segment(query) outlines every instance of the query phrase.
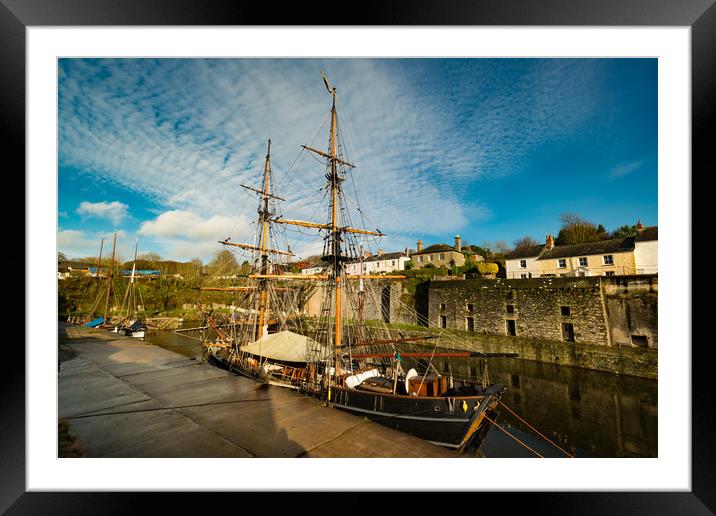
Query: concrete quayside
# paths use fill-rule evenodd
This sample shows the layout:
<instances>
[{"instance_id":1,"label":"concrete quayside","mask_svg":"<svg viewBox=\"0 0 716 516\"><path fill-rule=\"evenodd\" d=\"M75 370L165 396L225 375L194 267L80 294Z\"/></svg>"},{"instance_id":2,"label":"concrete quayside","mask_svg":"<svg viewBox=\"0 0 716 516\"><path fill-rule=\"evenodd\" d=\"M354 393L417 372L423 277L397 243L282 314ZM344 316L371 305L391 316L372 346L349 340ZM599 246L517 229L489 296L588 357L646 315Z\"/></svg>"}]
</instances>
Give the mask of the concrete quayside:
<instances>
[{"instance_id":1,"label":"concrete quayside","mask_svg":"<svg viewBox=\"0 0 716 516\"><path fill-rule=\"evenodd\" d=\"M58 418L67 422L69 434L82 444L88 457L254 457L275 458L298 457L424 457L433 458L460 457L453 452L417 438L326 406L318 400L278 387L267 386L149 343L115 335L106 331L72 326L59 322L59 329Z\"/></svg>"}]
</instances>

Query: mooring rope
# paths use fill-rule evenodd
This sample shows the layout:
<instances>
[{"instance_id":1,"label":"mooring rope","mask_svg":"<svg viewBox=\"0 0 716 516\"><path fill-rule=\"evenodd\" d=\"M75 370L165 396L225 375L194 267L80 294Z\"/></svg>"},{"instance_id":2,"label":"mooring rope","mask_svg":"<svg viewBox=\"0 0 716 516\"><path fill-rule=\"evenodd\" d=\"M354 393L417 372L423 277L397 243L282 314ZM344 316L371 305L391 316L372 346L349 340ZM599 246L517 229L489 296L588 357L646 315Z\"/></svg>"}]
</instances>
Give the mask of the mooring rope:
<instances>
[{"instance_id":1,"label":"mooring rope","mask_svg":"<svg viewBox=\"0 0 716 516\"><path fill-rule=\"evenodd\" d=\"M498 402L506 409L514 416L523 423L548 442L561 451L566 455L571 458L576 458L566 451L544 435L522 418L518 415L501 401Z\"/></svg>"}]
</instances>

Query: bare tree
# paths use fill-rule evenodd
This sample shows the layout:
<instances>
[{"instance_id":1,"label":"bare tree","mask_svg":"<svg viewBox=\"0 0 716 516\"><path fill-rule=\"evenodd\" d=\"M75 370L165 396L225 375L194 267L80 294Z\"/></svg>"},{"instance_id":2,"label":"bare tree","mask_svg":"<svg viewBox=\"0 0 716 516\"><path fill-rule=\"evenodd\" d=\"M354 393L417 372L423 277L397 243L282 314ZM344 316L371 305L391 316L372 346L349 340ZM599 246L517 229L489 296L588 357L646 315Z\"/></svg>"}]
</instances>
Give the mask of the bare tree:
<instances>
[{"instance_id":1,"label":"bare tree","mask_svg":"<svg viewBox=\"0 0 716 516\"><path fill-rule=\"evenodd\" d=\"M509 246L506 241L502 240L495 242L495 248L498 253L503 254L507 254L511 252L511 248Z\"/></svg>"},{"instance_id":2,"label":"bare tree","mask_svg":"<svg viewBox=\"0 0 716 516\"><path fill-rule=\"evenodd\" d=\"M538 245L538 242L533 238L529 236L524 236L514 241L514 248L519 249L531 247Z\"/></svg>"}]
</instances>

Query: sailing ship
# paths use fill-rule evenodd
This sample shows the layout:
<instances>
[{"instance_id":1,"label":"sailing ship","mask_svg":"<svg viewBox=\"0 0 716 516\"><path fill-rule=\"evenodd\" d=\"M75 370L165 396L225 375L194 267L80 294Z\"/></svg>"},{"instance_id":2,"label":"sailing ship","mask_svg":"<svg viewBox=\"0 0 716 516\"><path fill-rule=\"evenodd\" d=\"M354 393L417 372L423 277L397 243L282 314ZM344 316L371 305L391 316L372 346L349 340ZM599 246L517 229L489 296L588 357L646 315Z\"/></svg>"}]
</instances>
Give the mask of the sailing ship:
<instances>
[{"instance_id":1,"label":"sailing ship","mask_svg":"<svg viewBox=\"0 0 716 516\"><path fill-rule=\"evenodd\" d=\"M246 187L260 196L258 245L223 243L254 251L257 266L249 278L255 282L250 286L233 288L246 290L253 299L237 324L242 330L243 340L238 340L209 317L208 322L217 337L205 344L210 359L230 369L276 385L288 386L324 400L329 406L372 419L382 424L462 452L473 443L481 441L495 417L497 405L506 386L490 383L487 373L487 362L483 360L482 379L457 378L437 372L431 359L441 357L513 357L517 355L443 350L450 347L450 335L407 336L397 326L381 321L366 321L364 314L366 298L376 293L365 286L405 278L397 274L347 274L346 264L362 260L364 244L386 235L379 231L352 226L343 183L355 166L349 162L342 141L336 106L337 91L321 71L325 86L332 99L328 147L326 152L307 145L301 147L324 164L327 216L324 223L287 219L270 209L270 201L281 201L270 190L270 142L264 170L263 189ZM274 224L316 230L323 236L322 270L315 274L286 274L272 266L270 257L287 253L269 247L267 235ZM285 291L291 292L290 283L297 282L316 282L323 292L320 315L308 325L301 316L278 319L272 315L279 313L275 302L269 307L271 285L282 284ZM299 351L290 358L280 353L290 348ZM429 353L424 344L434 338L435 345Z\"/></svg>"},{"instance_id":2,"label":"sailing ship","mask_svg":"<svg viewBox=\"0 0 716 516\"><path fill-rule=\"evenodd\" d=\"M114 290L114 261L116 245L116 232L113 239L112 257L107 266L107 271L102 276L102 253L105 239L101 239L98 261L94 275L95 281L88 284L81 301L75 312L68 315L67 322L71 324L83 325L88 327L97 328L112 328L109 315L110 309L110 299L111 295ZM82 306L86 297L92 297L87 308L83 310ZM100 311L101 305L104 305L104 310ZM90 274L93 268L89 268ZM93 292L93 296L89 295Z\"/></svg>"},{"instance_id":3,"label":"sailing ship","mask_svg":"<svg viewBox=\"0 0 716 516\"><path fill-rule=\"evenodd\" d=\"M133 338L139 338L144 339L147 328L143 308L143 304L139 282L135 283L136 273L137 254L139 239L137 238L135 245L134 258L130 278L126 288L125 293L120 310L121 319L115 324L111 331L115 333L120 333Z\"/></svg>"},{"instance_id":4,"label":"sailing ship","mask_svg":"<svg viewBox=\"0 0 716 516\"><path fill-rule=\"evenodd\" d=\"M81 306L77 308L77 312L69 314L66 322L94 328L107 329L114 333L118 333L135 338L145 338L146 326L141 308L143 304L138 283L135 283L138 240L135 246L134 261L130 277L118 315L115 309L110 307L110 300L117 295L117 291L114 280L115 270L116 233L115 232L112 249L112 255L106 266L106 271L102 271L102 253L105 239L101 239L98 261L94 271L92 267L88 269L94 276L94 280L88 284L80 305L84 305L84 299L91 297L85 311Z\"/></svg>"},{"instance_id":5,"label":"sailing ship","mask_svg":"<svg viewBox=\"0 0 716 516\"><path fill-rule=\"evenodd\" d=\"M284 200L270 191L273 178L271 163L271 139L269 141L260 188L241 184L245 189L258 197L257 238L253 244L233 242L230 237L218 242L226 247L251 252L254 272L250 277L249 284L240 286L200 286L199 291L212 291L244 293L243 304L249 308L236 308L226 322L209 311L205 317L205 327L210 329L214 338L203 341L205 359L216 365L271 385L298 389L304 379L310 350L314 357L316 344L307 336L287 329L290 319L298 314L297 308L290 309L291 294L297 290L287 286L274 284L274 279L284 280L295 279L295 275L278 275L280 264L275 258L294 256L290 249L275 249L272 245L272 225L277 203ZM282 311L273 308L281 305Z\"/></svg>"}]
</instances>

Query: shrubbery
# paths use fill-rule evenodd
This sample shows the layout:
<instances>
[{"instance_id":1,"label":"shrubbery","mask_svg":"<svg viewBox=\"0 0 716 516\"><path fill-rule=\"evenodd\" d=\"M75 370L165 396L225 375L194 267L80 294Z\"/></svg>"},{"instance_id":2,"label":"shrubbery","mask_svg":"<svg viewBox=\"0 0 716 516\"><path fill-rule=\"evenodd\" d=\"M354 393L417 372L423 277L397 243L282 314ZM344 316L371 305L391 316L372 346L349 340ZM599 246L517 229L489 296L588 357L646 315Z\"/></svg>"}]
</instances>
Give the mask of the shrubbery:
<instances>
[{"instance_id":1,"label":"shrubbery","mask_svg":"<svg viewBox=\"0 0 716 516\"><path fill-rule=\"evenodd\" d=\"M499 272L499 267L496 263L486 262L478 262L476 267L479 274L484 275L495 275Z\"/></svg>"}]
</instances>

